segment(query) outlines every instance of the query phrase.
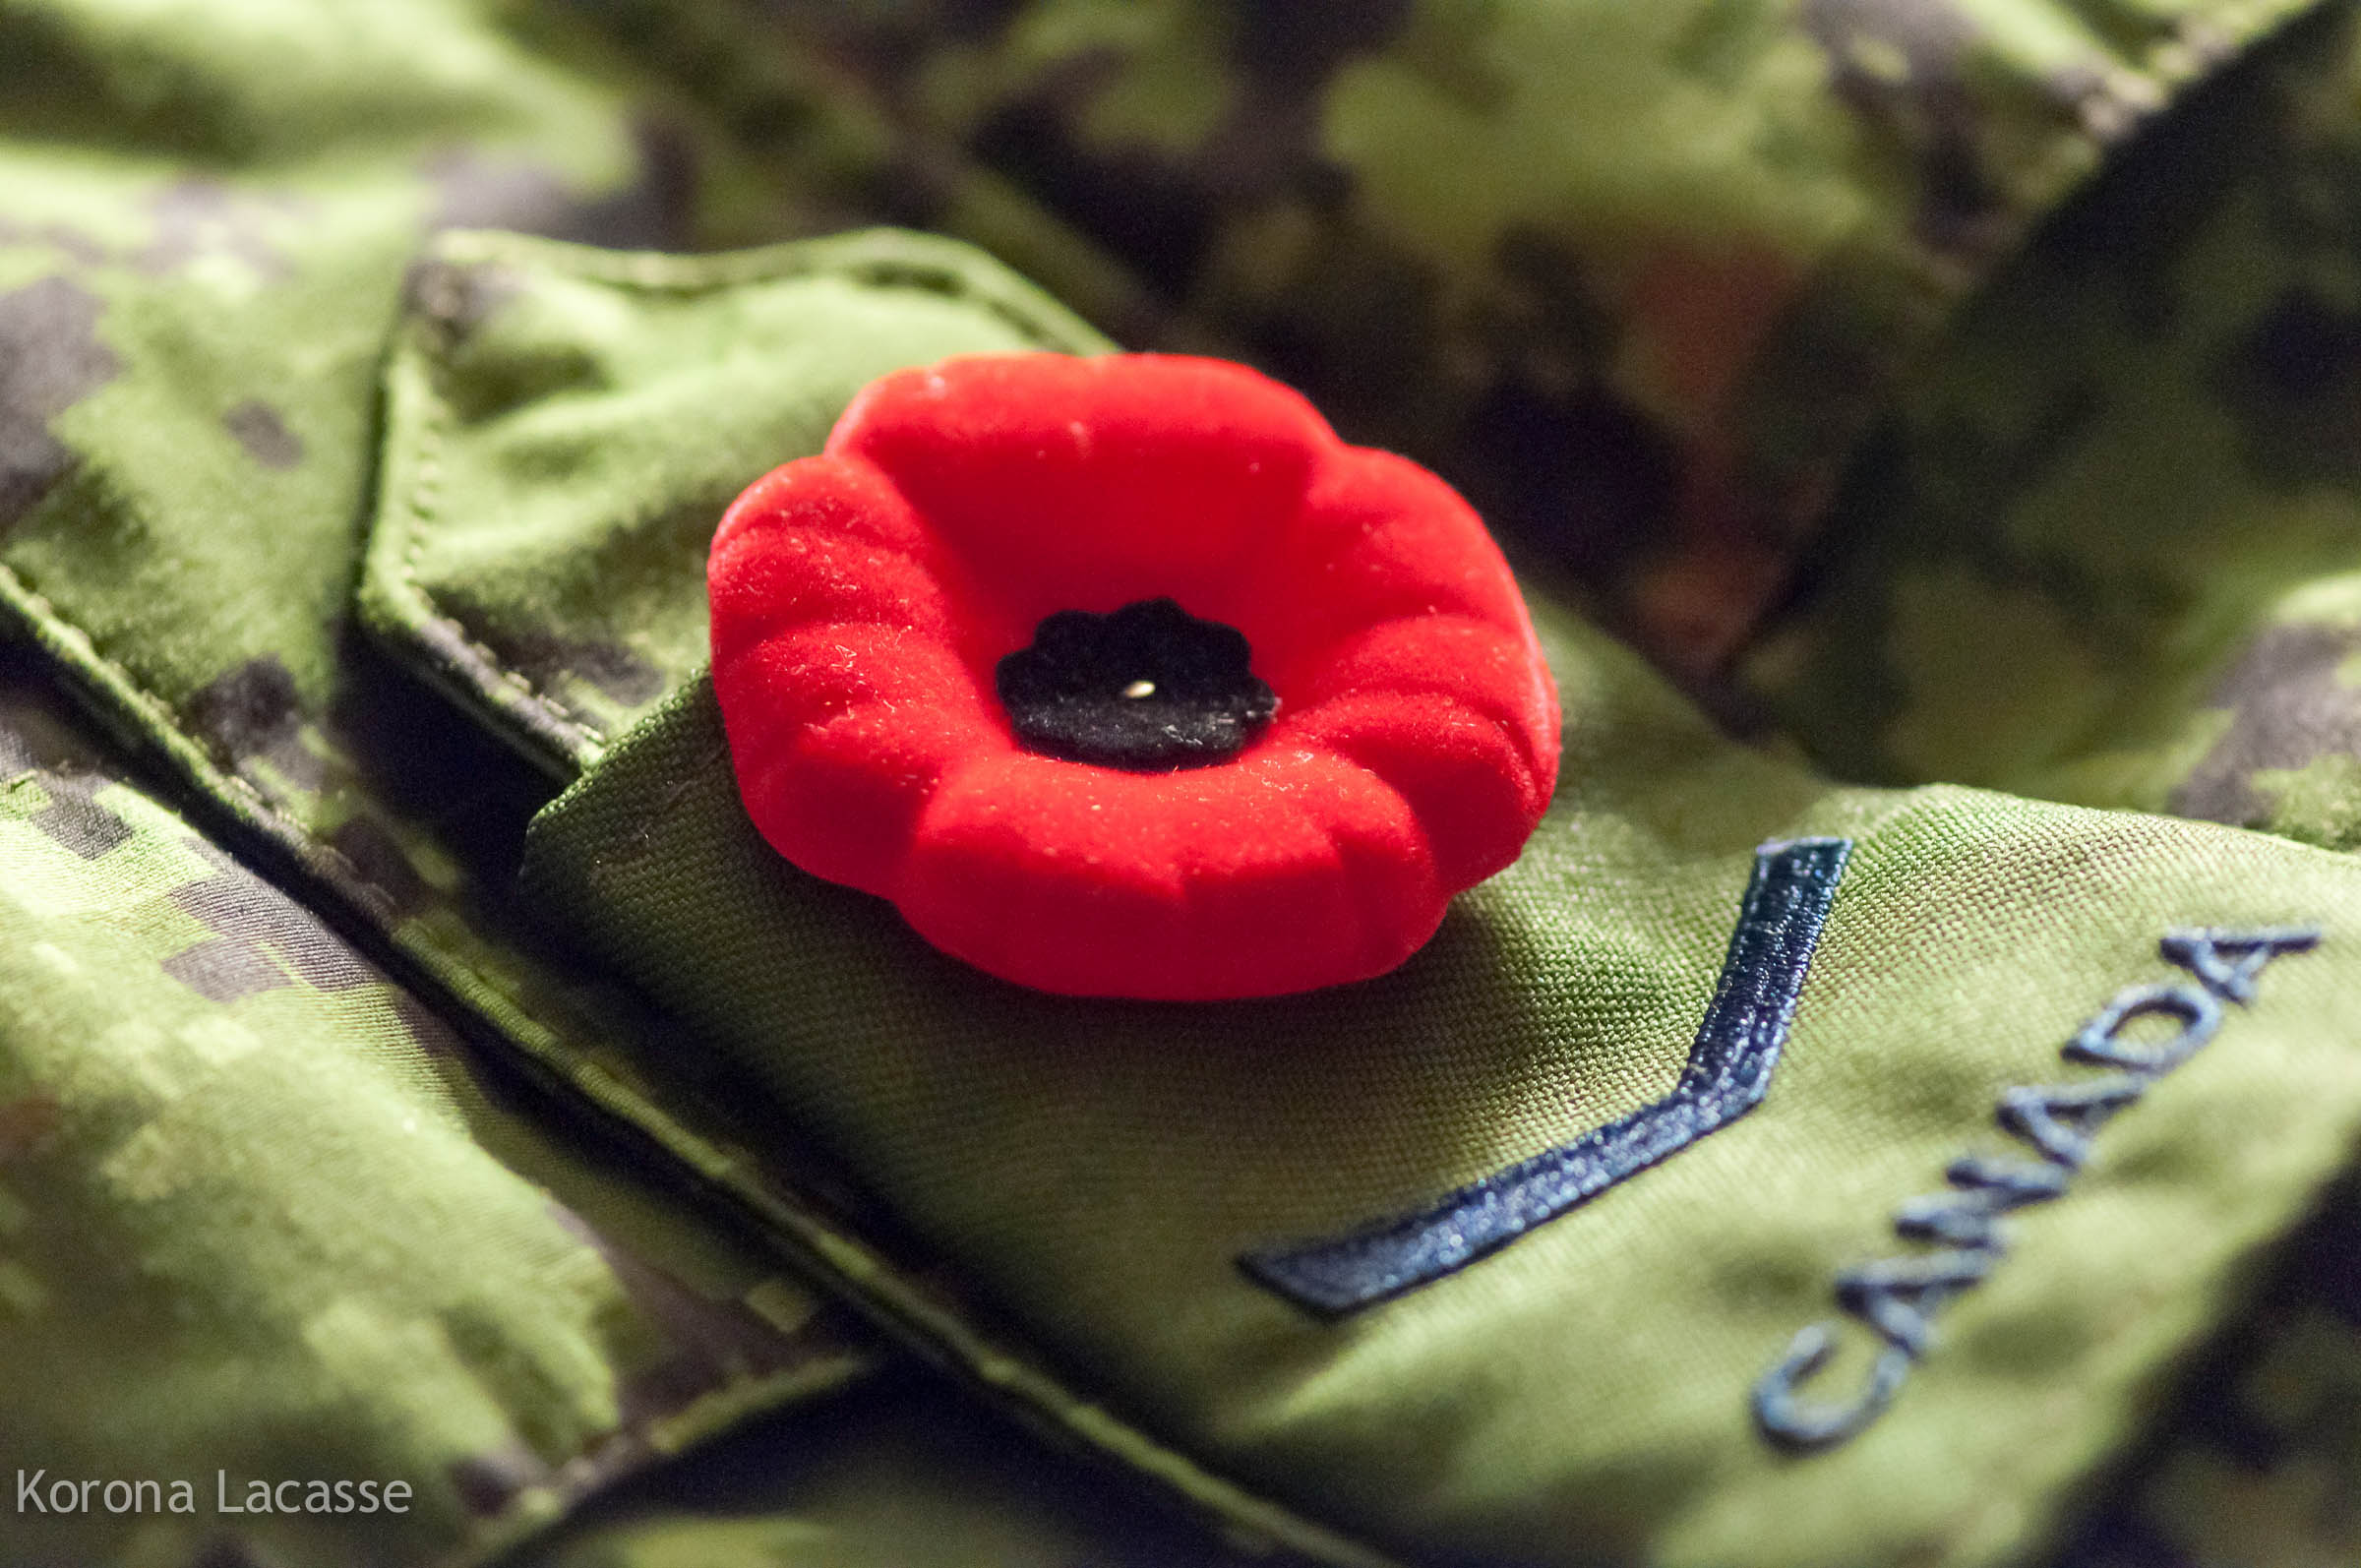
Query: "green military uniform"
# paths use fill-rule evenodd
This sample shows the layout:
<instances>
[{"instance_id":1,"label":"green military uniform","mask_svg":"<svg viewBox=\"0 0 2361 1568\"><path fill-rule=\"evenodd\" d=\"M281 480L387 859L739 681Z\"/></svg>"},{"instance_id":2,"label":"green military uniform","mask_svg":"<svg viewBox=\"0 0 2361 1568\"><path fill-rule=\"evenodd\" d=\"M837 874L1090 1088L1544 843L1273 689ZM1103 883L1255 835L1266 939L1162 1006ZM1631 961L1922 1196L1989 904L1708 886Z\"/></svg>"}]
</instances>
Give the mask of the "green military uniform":
<instances>
[{"instance_id":1,"label":"green military uniform","mask_svg":"<svg viewBox=\"0 0 2361 1568\"><path fill-rule=\"evenodd\" d=\"M1213 1563L2298 1565L2361 1553L2361 1224L2346 1176L2361 1124L2361 713L2345 671L2361 638L2361 47L2349 7L2283 0L1427 0L1339 4L160 3L0 0L0 1561L50 1566ZM1291 999L1175 1007L1051 999L986 980L923 946L883 905L785 868L743 819L704 671L703 546L732 495L823 437L865 382L952 354L1124 345L1247 356L1307 391L1348 437L1428 460L1483 507L1524 573L1567 715L1560 796L1518 866L1461 899L1431 948L1384 980ZM1604 1173L1549 1219L1469 1239L1543 1182ZM1386 1223L1432 1266L1370 1273Z\"/></svg>"}]
</instances>

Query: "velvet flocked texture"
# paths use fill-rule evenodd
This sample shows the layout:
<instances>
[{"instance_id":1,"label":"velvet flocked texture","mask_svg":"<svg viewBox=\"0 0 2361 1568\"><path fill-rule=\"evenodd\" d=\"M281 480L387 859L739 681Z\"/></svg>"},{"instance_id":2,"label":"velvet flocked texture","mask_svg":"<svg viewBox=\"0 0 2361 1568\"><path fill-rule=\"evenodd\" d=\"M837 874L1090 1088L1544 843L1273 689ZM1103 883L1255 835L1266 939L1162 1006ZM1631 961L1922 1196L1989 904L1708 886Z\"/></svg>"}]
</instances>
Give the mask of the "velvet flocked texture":
<instances>
[{"instance_id":1,"label":"velvet flocked texture","mask_svg":"<svg viewBox=\"0 0 2361 1568\"><path fill-rule=\"evenodd\" d=\"M970 357L881 378L854 400L819 456L785 464L749 489L723 518L709 564L715 683L747 810L771 845L809 873L887 897L929 941L999 977L1059 994L1183 1000L1277 995L1368 978L1394 968L1432 935L1450 896L1511 864L1546 807L1557 773L1557 699L1512 576L1474 513L1444 483L1403 458L1343 444L1302 396L1241 366L1180 356ZM1053 616L1165 600L1245 635L1254 674L1277 694L1277 717L1229 761L1175 771L1123 771L1027 751L995 694L995 669Z\"/></svg>"}]
</instances>

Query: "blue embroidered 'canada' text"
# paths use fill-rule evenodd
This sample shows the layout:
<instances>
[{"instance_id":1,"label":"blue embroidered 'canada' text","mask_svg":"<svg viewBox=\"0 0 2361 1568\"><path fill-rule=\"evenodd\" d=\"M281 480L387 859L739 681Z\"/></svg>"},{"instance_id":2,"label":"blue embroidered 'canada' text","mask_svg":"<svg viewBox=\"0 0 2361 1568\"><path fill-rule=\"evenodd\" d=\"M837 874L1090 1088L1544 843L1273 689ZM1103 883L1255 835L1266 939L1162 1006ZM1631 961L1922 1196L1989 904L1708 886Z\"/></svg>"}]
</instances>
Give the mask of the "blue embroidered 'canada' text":
<instances>
[{"instance_id":1,"label":"blue embroidered 'canada' text","mask_svg":"<svg viewBox=\"0 0 2361 1568\"><path fill-rule=\"evenodd\" d=\"M1814 1403L1796 1393L1835 1354L1837 1328L1827 1322L1806 1327L1753 1389L1752 1404L1758 1427L1777 1446L1799 1451L1824 1449L1850 1439L1883 1414L1933 1342L1933 1321L1952 1300L1983 1280L2006 1252L2001 1215L2061 1196L2087 1161L2097 1130L2211 1039L2222 1021L2222 1002L2249 1003L2262 968L2281 954L2310 950L2321 938L2314 929L2238 932L2207 930L2168 934L2159 952L2199 981L2127 987L2074 1036L2061 1052L2068 1059L2116 1069L2076 1083L2010 1088L1996 1107L1996 1120L2040 1157L2037 1161L1963 1157L1945 1173L1952 1191L1910 1200L1896 1213L1893 1229L1905 1239L1932 1242L1940 1249L1883 1260L1843 1271L1835 1283L1837 1304L1875 1333L1882 1345L1862 1387L1846 1403ZM2178 1021L2177 1033L2151 1046L2123 1038L2125 1026L2150 1015Z\"/></svg>"}]
</instances>

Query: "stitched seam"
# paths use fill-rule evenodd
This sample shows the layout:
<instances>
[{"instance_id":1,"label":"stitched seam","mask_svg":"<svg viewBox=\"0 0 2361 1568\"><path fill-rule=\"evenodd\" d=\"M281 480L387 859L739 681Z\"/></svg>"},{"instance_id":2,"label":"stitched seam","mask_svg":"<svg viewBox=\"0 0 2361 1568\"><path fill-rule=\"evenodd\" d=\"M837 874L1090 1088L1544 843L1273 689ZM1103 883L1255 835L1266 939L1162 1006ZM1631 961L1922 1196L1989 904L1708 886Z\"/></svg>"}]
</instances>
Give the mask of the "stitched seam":
<instances>
[{"instance_id":1,"label":"stitched seam","mask_svg":"<svg viewBox=\"0 0 2361 1568\"><path fill-rule=\"evenodd\" d=\"M32 586L14 566L0 562L0 573L31 606L76 645L77 649L113 676L149 719L193 746L220 780L259 814L299 835L327 859L332 867L364 890L380 892L376 883L339 850L306 830L222 758L208 742L184 727L167 702L152 693L123 665L100 650L87 630L62 614L49 598Z\"/></svg>"},{"instance_id":2,"label":"stitched seam","mask_svg":"<svg viewBox=\"0 0 2361 1568\"><path fill-rule=\"evenodd\" d=\"M1038 320L982 290L957 271L921 262L875 259L862 263L820 258L807 261L759 252L725 258L679 258L649 253L625 255L488 243L448 243L435 258L459 266L520 261L551 271L642 292L695 296L752 284L832 275L878 290L915 289L983 310L1035 345L1052 347L1058 340ZM432 623L452 634L577 751L603 749L612 739L602 724L501 658L426 588L419 575L425 529L436 520L452 409L444 385L449 366L444 349L430 341L419 349L426 368L424 398L413 475L400 509L404 518L394 579Z\"/></svg>"},{"instance_id":3,"label":"stitched seam","mask_svg":"<svg viewBox=\"0 0 2361 1568\"><path fill-rule=\"evenodd\" d=\"M486 231L464 232L447 238L428 258L465 265L520 261L554 271L648 293L700 294L752 283L772 282L832 273L878 288L908 287L981 307L1035 342L1054 342L1054 335L1038 318L1011 302L978 288L975 281L956 269L923 259L875 257L858 260L795 255L796 251L821 249L848 250L877 236L888 234L924 241L927 237L896 230L868 230L835 237L713 256L680 256L657 252L617 252ZM982 261L990 256L958 242L939 242L945 246L956 243Z\"/></svg>"},{"instance_id":4,"label":"stitched seam","mask_svg":"<svg viewBox=\"0 0 2361 1568\"><path fill-rule=\"evenodd\" d=\"M448 430L449 404L438 384L441 368L438 356L427 354L428 388L413 477L404 508L410 523L404 529L396 578L418 601L435 624L448 631L578 750L587 742L603 745L607 738L599 726L536 688L528 676L507 664L424 590L418 579L418 561L423 548L423 526L433 519L442 477L442 452Z\"/></svg>"},{"instance_id":5,"label":"stitched seam","mask_svg":"<svg viewBox=\"0 0 2361 1568\"><path fill-rule=\"evenodd\" d=\"M182 725L168 703L149 690L128 668L99 649L88 631L64 615L14 567L0 561L0 575L82 653L113 677L125 693L155 725L193 749L211 773L246 803L268 824L321 856L332 871L349 879L354 890L349 900L365 903L385 898L384 891L335 846L315 834L223 760L208 742ZM524 1001L512 988L458 954L438 947L437 954L459 975L505 1002L520 1018L560 1041L568 1034ZM601 1080L631 1099L637 1099L593 1062L569 1056L568 1066ZM520 1045L525 1055L538 1059L542 1054ZM379 928L390 941L392 933Z\"/></svg>"},{"instance_id":6,"label":"stitched seam","mask_svg":"<svg viewBox=\"0 0 2361 1568\"><path fill-rule=\"evenodd\" d=\"M784 1196L730 1144L699 1132L600 1066L572 1054L538 1050L523 1041L507 1041L507 1050L558 1076L566 1089L656 1144L690 1181L701 1181L755 1219L774 1240L845 1291L878 1321L897 1327L904 1342L948 1358L1017 1407L1237 1528L1267 1536L1323 1560L1381 1568L1390 1561L1260 1492L1228 1480L1132 1425L1084 1403L1057 1377L976 1339L962 1308L938 1313L917 1305L903 1273L851 1232L814 1214L791 1188ZM330 887L330 896L356 902L376 886L340 852L312 833L222 761L210 743L185 728L171 709L7 563L0 561L0 575L79 654L113 678L120 690L158 729L190 748L206 770L228 786L264 822L314 851L353 882L354 895ZM448 949L437 949L442 961L557 1041L566 1036L504 985ZM1024 326L1035 341L1054 341L1043 331ZM949 1319L948 1330L929 1321L939 1314ZM1048 1390L1023 1386L1038 1376Z\"/></svg>"},{"instance_id":7,"label":"stitched seam","mask_svg":"<svg viewBox=\"0 0 2361 1568\"><path fill-rule=\"evenodd\" d=\"M125 694L158 727L194 750L212 774L238 796L267 823L323 857L331 870L351 880L355 899L366 903L369 893L384 899L384 891L335 846L315 834L226 762L206 740L183 726L168 703L149 690L127 667L100 650L88 631L62 613L13 566L0 561L0 575L83 654L114 678ZM459 955L439 947L438 954L460 975L506 1002L521 1018L560 1040L568 1034L522 1000L511 988ZM605 1080L612 1076L591 1062L570 1057L571 1065ZM540 1055L523 1047L528 1056Z\"/></svg>"},{"instance_id":8,"label":"stitched seam","mask_svg":"<svg viewBox=\"0 0 2361 1568\"><path fill-rule=\"evenodd\" d=\"M328 896L368 906L386 896L348 857L316 835L226 763L211 744L182 725L168 703L143 684L127 667L101 650L86 629L66 616L15 567L0 561L0 575L74 651L113 678L122 694L164 733L189 747L206 768L270 826L320 855L332 871L349 879L353 891L347 895L332 884ZM685 1136L717 1153L735 1170L741 1158L727 1147L682 1126L678 1119L646 1100L596 1063L567 1053L558 1064L558 1075L565 1088L655 1143L691 1176L705 1176L693 1156L673 1146L674 1136ZM551 1495L569 1507L603 1487L603 1482L570 1493L563 1486L546 1483L524 1489L500 1513L472 1528L475 1538L456 1547L452 1562L465 1563L500 1554L515 1543L502 1535L537 1523L518 1516L534 1495ZM461 978L500 999L520 1018L559 1042L568 1035L495 977L445 947L436 952ZM625 1430L621 1426L591 1435L567 1463L590 1460ZM509 1042L509 1048L528 1061L548 1069L553 1055L522 1042ZM731 1182L717 1183L733 1202L763 1212ZM809 1216L804 1222L831 1237L834 1230ZM676 1415L688 1415L705 1402L686 1404ZM772 1214L771 1226L791 1229L782 1216ZM392 932L376 928L391 942Z\"/></svg>"},{"instance_id":9,"label":"stitched seam","mask_svg":"<svg viewBox=\"0 0 2361 1568\"><path fill-rule=\"evenodd\" d=\"M224 761L211 744L182 725L168 703L144 685L127 667L101 650L87 629L65 616L13 566L0 561L0 575L77 651L113 677L126 696L157 727L191 747L211 772L267 823L294 837L321 856L333 870L351 881L353 901L368 904L386 895L347 856L310 831ZM461 976L500 997L521 1017L559 1040L565 1034L488 974L456 955L446 952L445 958ZM576 1460L591 1455L615 1433L596 1433L575 1453ZM604 1078L610 1076L590 1062L575 1061L575 1069Z\"/></svg>"},{"instance_id":10,"label":"stitched seam","mask_svg":"<svg viewBox=\"0 0 2361 1568\"><path fill-rule=\"evenodd\" d=\"M472 1536L440 1560L443 1568L461 1568L500 1561L525 1540L554 1526L593 1497L613 1488L620 1477L596 1473L604 1445L617 1440L611 1433L553 1472L555 1478L521 1486L498 1512L480 1521ZM691 1400L679 1414L684 1417L709 1412L727 1413L733 1397L752 1387L794 1396L796 1404L846 1386L861 1374L861 1362L840 1355L824 1357L784 1373L746 1378ZM651 1443L622 1475L629 1476L664 1456ZM590 1461L590 1475L570 1477L569 1473L583 1460Z\"/></svg>"}]
</instances>

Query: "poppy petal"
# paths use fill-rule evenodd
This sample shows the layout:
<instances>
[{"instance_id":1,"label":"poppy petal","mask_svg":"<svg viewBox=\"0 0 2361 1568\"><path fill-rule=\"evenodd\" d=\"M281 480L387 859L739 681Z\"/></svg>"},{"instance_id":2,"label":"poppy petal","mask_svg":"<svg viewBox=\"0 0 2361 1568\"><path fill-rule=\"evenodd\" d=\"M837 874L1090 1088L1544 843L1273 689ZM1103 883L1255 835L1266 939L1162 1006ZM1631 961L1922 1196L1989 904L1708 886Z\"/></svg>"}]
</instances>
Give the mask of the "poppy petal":
<instances>
[{"instance_id":1,"label":"poppy petal","mask_svg":"<svg viewBox=\"0 0 2361 1568\"><path fill-rule=\"evenodd\" d=\"M1365 449L1342 449L1324 463L1297 522L1263 559L1239 623L1262 631L1255 643L1271 671L1281 672L1360 631L1385 621L1435 615L1461 616L1505 628L1523 628L1527 618L1511 573L1472 509L1435 475L1392 453Z\"/></svg>"},{"instance_id":2,"label":"poppy petal","mask_svg":"<svg viewBox=\"0 0 2361 1568\"><path fill-rule=\"evenodd\" d=\"M1343 695L1292 720L1276 744L1309 744L1351 759L1380 778L1407 802L1427 835L1437 874L1452 886L1471 886L1514 862L1547 797L1520 744L1504 727L1446 695L1368 693Z\"/></svg>"},{"instance_id":3,"label":"poppy petal","mask_svg":"<svg viewBox=\"0 0 2361 1568\"><path fill-rule=\"evenodd\" d=\"M1155 355L1079 360L1034 355L961 360L884 378L855 399L820 457L790 464L752 487L723 520L711 559L715 689L750 815L775 848L807 872L888 897L930 942L1006 980L1061 994L1192 1000L1277 995L1368 978L1394 968L1432 935L1453 893L1509 863L1544 811L1557 769L1557 699L1511 575L1476 516L1443 482L1400 458L1344 446L1302 398L1241 367ZM1164 600L1241 639L1279 702L1278 718L1233 756L1168 772L1142 772L1025 750L998 696L999 662L1049 627ZM1070 699L1104 703L1127 676L1120 667L1089 676Z\"/></svg>"},{"instance_id":4,"label":"poppy petal","mask_svg":"<svg viewBox=\"0 0 2361 1568\"><path fill-rule=\"evenodd\" d=\"M1513 744L1515 762L1545 798L1554 783L1559 720L1553 686L1540 672L1539 647L1531 632L1456 616L1434 615L1384 621L1324 650L1315 663L1308 659L1283 690L1296 711L1303 713L1343 696L1383 694L1398 697L1438 697L1494 726Z\"/></svg>"},{"instance_id":5,"label":"poppy petal","mask_svg":"<svg viewBox=\"0 0 2361 1568\"><path fill-rule=\"evenodd\" d=\"M1302 397L1238 365L1173 356L1141 355L1103 358L977 357L888 376L865 391L848 411L828 451L872 461L894 482L973 571L1032 621L1064 608L1106 612L1144 598L1175 597L1194 614L1227 621L1243 562L1283 534L1300 507L1317 455L1335 437Z\"/></svg>"},{"instance_id":6,"label":"poppy petal","mask_svg":"<svg viewBox=\"0 0 2361 1568\"><path fill-rule=\"evenodd\" d=\"M1364 770L1318 753L1283 764L1284 788L1266 766L1142 777L1021 755L973 760L938 790L920 822L896 900L911 925L938 946L1005 978L1059 993L1189 1000L1270 995L1365 978L1395 966L1430 933L1444 905L1416 818L1400 797Z\"/></svg>"}]
</instances>

